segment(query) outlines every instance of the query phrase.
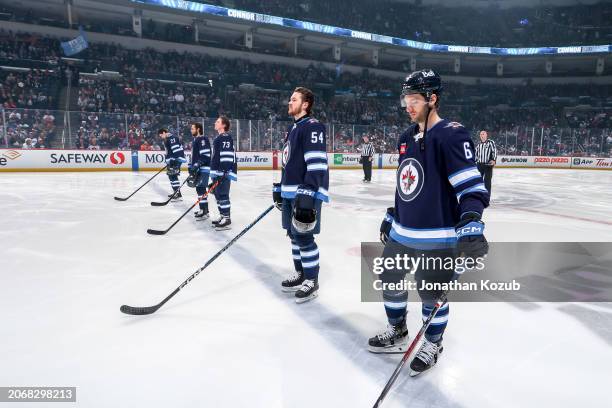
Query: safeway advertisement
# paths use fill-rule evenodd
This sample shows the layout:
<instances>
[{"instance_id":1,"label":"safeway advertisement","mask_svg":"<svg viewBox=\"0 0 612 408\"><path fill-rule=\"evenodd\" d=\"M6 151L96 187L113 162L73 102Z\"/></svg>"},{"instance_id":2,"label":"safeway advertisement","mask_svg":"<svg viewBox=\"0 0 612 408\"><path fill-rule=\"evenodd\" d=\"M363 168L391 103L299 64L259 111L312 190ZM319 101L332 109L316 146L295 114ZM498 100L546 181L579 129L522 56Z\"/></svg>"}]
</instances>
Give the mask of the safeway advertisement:
<instances>
[{"instance_id":1,"label":"safeway advertisement","mask_svg":"<svg viewBox=\"0 0 612 408\"><path fill-rule=\"evenodd\" d=\"M8 169L13 170L40 170L45 171L79 169L88 169L127 170L132 168L130 153L129 151L97 151L75 150L44 150L12 149L10 150L0 149L0 158L5 159L0 161L5 164L0 166L0 170Z\"/></svg>"}]
</instances>

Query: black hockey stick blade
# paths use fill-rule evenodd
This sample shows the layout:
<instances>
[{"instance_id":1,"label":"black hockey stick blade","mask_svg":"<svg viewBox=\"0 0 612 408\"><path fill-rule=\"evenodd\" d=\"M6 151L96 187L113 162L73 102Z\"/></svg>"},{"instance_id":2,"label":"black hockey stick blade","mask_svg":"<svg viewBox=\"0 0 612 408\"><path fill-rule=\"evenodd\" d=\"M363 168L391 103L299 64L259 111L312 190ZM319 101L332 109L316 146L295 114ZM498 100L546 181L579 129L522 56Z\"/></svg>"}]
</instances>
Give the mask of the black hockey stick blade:
<instances>
[{"instance_id":1,"label":"black hockey stick blade","mask_svg":"<svg viewBox=\"0 0 612 408\"><path fill-rule=\"evenodd\" d=\"M175 196L177 191L181 191L180 190L184 185L187 182L188 178L187 178L181 185L178 190L175 191L166 201L162 202L151 202L150 204L153 206L164 206L168 204Z\"/></svg>"},{"instance_id":2,"label":"black hockey stick blade","mask_svg":"<svg viewBox=\"0 0 612 408\"><path fill-rule=\"evenodd\" d=\"M164 235L169 231L167 230L164 231L152 229L147 229L147 233L149 234L156 235Z\"/></svg>"},{"instance_id":3,"label":"black hockey stick blade","mask_svg":"<svg viewBox=\"0 0 612 408\"><path fill-rule=\"evenodd\" d=\"M181 220L203 199L201 198L208 196L217 186L224 178L224 176L219 179L215 181L205 194L204 193L202 197L198 197L198 200L190 207L171 225L167 229L163 231L151 229L147 229L147 233L154 235L164 235L168 232Z\"/></svg>"},{"instance_id":4,"label":"black hockey stick blade","mask_svg":"<svg viewBox=\"0 0 612 408\"><path fill-rule=\"evenodd\" d=\"M164 170L168 167L166 165L144 183L127 197L123 198L114 196L116 197L113 198L118 201L126 201L134 195L152 180Z\"/></svg>"},{"instance_id":5,"label":"black hockey stick blade","mask_svg":"<svg viewBox=\"0 0 612 408\"><path fill-rule=\"evenodd\" d=\"M154 306L142 307L136 307L125 305L120 306L120 311L125 314L134 315L146 315L151 314L158 310L159 309L159 305Z\"/></svg>"},{"instance_id":6,"label":"black hockey stick blade","mask_svg":"<svg viewBox=\"0 0 612 408\"><path fill-rule=\"evenodd\" d=\"M164 206L168 204L172 199L174 197L172 197L167 200L168 201L162 202L150 202L151 206Z\"/></svg>"},{"instance_id":7,"label":"black hockey stick blade","mask_svg":"<svg viewBox=\"0 0 612 408\"><path fill-rule=\"evenodd\" d=\"M159 303L157 305L145 307L134 307L126 305L122 305L120 309L122 313L133 315L145 315L154 313L186 286L205 269L230 247L264 217L276 206L271 205L253 221L248 225L238 234L227 243L202 266L191 275L178 287L163 300Z\"/></svg>"}]
</instances>

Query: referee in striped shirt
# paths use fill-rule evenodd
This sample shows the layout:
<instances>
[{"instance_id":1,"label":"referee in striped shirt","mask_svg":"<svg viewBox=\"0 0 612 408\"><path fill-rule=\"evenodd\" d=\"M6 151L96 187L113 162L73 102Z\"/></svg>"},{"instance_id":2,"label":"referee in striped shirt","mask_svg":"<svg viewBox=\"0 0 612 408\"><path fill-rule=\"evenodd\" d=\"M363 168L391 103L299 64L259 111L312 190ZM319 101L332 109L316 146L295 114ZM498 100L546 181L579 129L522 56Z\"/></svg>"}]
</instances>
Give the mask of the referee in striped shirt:
<instances>
[{"instance_id":1,"label":"referee in striped shirt","mask_svg":"<svg viewBox=\"0 0 612 408\"><path fill-rule=\"evenodd\" d=\"M361 157L360 161L362 165L364 173L364 177L363 181L368 183L371 182L372 170L372 164L374 152L374 148L372 144L369 140L367 136L363 136L363 143L361 147Z\"/></svg>"},{"instance_id":2,"label":"referee in striped shirt","mask_svg":"<svg viewBox=\"0 0 612 408\"><path fill-rule=\"evenodd\" d=\"M476 162L479 171L483 177L485 186L491 195L491 184L494 164L496 164L497 154L497 150L494 141L488 139L488 131L482 130L479 135L481 143L476 146Z\"/></svg>"}]
</instances>

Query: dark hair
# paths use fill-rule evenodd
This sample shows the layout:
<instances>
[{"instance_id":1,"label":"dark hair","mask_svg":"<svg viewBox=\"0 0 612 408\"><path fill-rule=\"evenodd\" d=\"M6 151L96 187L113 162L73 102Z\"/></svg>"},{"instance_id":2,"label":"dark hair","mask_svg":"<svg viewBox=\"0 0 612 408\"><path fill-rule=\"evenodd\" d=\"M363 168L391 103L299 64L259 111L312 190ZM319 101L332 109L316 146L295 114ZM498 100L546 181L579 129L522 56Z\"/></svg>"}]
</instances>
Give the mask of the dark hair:
<instances>
[{"instance_id":1,"label":"dark hair","mask_svg":"<svg viewBox=\"0 0 612 408\"><path fill-rule=\"evenodd\" d=\"M222 115L218 118L220 119L222 124L224 125L225 129L226 132L230 130L230 121L227 117Z\"/></svg>"},{"instance_id":2,"label":"dark hair","mask_svg":"<svg viewBox=\"0 0 612 408\"><path fill-rule=\"evenodd\" d=\"M193 127L194 125L199 135L202 135L203 133L203 127L201 123L197 122L193 122L192 125Z\"/></svg>"},{"instance_id":3,"label":"dark hair","mask_svg":"<svg viewBox=\"0 0 612 408\"><path fill-rule=\"evenodd\" d=\"M300 93L302 97L302 101L308 103L308 107L306 110L307 114L311 114L312 109L314 105L314 95L312 91L307 88L303 87L298 87L294 89L295 94L296 93Z\"/></svg>"},{"instance_id":4,"label":"dark hair","mask_svg":"<svg viewBox=\"0 0 612 408\"><path fill-rule=\"evenodd\" d=\"M168 133L168 130L165 128L160 128L158 132L159 136L160 135L163 133Z\"/></svg>"}]
</instances>

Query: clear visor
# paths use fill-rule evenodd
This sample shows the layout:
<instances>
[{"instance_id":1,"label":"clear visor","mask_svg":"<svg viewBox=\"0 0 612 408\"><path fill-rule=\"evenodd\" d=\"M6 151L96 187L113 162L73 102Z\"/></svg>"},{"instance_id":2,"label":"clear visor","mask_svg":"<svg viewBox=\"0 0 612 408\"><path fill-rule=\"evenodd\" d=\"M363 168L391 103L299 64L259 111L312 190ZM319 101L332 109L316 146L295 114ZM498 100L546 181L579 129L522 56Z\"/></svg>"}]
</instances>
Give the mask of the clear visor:
<instances>
[{"instance_id":1,"label":"clear visor","mask_svg":"<svg viewBox=\"0 0 612 408\"><path fill-rule=\"evenodd\" d=\"M400 98L400 103L402 108L412 107L417 108L427 103L423 98L421 94L415 93L411 93L413 94L403 94Z\"/></svg>"}]
</instances>

